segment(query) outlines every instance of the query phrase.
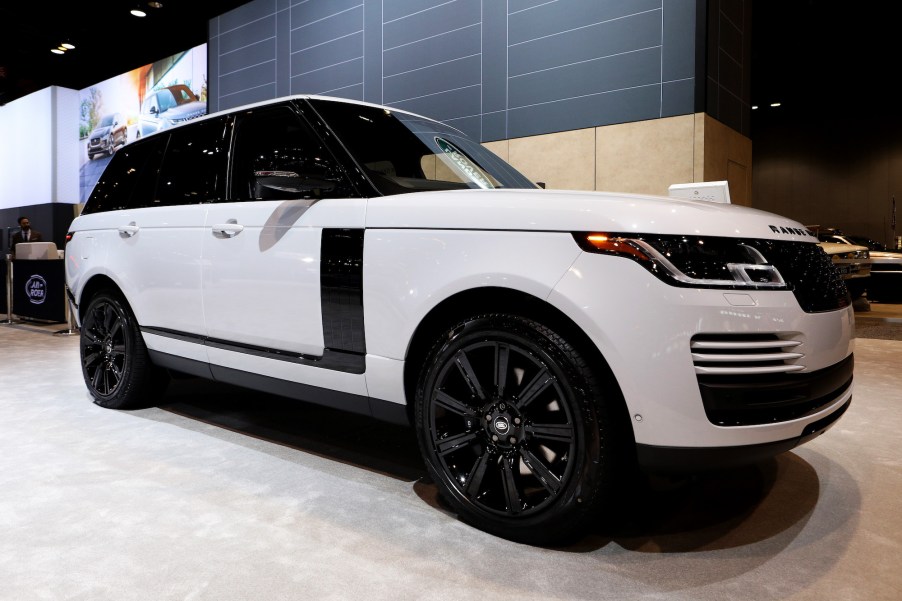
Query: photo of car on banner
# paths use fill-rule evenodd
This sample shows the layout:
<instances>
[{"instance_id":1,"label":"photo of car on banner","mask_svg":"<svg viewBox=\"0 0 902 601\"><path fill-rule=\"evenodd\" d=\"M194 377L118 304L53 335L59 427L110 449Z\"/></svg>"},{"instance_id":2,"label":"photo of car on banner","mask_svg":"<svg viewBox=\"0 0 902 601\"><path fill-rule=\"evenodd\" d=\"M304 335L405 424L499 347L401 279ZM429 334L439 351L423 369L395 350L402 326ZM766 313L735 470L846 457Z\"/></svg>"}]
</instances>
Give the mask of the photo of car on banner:
<instances>
[{"instance_id":1,"label":"photo of car on banner","mask_svg":"<svg viewBox=\"0 0 902 601\"><path fill-rule=\"evenodd\" d=\"M114 154L129 143L174 124L204 115L207 111L206 84L206 45L204 44L91 86L79 92L80 98L79 130L83 156L80 172L80 202L86 201L100 176Z\"/></svg>"},{"instance_id":2,"label":"photo of car on banner","mask_svg":"<svg viewBox=\"0 0 902 601\"><path fill-rule=\"evenodd\" d=\"M89 160L93 160L97 154L106 154L110 156L120 147L128 143L128 129L125 117L119 113L114 113L103 116L88 137L87 155Z\"/></svg>"},{"instance_id":3,"label":"photo of car on banner","mask_svg":"<svg viewBox=\"0 0 902 601\"><path fill-rule=\"evenodd\" d=\"M68 236L66 278L81 331L80 354L85 383L96 404L118 410L158 403L171 372L182 372L413 426L428 473L448 504L469 524L514 541L545 544L577 536L619 498L625 475L636 469L676 470L748 464L786 451L826 432L849 407L852 399L854 318L850 296L830 258L804 226L782 216L730 204L643 195L541 189L507 163L453 127L392 107L314 96L292 96L201 117L131 143L115 153Z\"/></svg>"}]
</instances>

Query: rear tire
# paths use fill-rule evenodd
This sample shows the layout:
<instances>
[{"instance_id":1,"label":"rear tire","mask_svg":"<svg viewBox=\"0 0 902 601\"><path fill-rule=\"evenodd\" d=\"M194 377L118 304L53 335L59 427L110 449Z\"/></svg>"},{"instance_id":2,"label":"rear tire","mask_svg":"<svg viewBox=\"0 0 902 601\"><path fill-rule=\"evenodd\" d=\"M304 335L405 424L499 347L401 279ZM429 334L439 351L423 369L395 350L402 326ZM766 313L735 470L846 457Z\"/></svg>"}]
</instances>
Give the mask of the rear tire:
<instances>
[{"instance_id":1,"label":"rear tire","mask_svg":"<svg viewBox=\"0 0 902 601\"><path fill-rule=\"evenodd\" d=\"M464 522L499 536L528 544L564 543L583 533L613 489L615 450L610 441L613 427L598 379L576 347L553 330L535 321L515 315L493 314L468 318L445 331L427 356L416 387L415 422L419 443L429 473L440 492Z\"/></svg>"},{"instance_id":2,"label":"rear tire","mask_svg":"<svg viewBox=\"0 0 902 601\"><path fill-rule=\"evenodd\" d=\"M91 299L83 318L80 333L80 351L83 377L94 402L102 407L116 409L132 409L150 406L165 389L169 380L168 372L153 365L134 316L127 304L119 295L110 291L102 291Z\"/></svg>"}]
</instances>

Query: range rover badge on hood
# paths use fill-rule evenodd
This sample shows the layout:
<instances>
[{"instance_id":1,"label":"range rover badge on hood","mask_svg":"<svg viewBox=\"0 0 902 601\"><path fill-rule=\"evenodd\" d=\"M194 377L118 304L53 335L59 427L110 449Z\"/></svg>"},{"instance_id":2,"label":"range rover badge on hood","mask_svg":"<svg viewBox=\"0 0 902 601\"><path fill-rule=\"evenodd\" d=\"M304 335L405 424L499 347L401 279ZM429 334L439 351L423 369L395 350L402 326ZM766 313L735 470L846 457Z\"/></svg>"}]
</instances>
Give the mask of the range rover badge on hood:
<instances>
[{"instance_id":1,"label":"range rover badge on hood","mask_svg":"<svg viewBox=\"0 0 902 601\"><path fill-rule=\"evenodd\" d=\"M777 233L797 235L801 236L814 237L811 232L805 229L801 228L789 227L784 226L768 225L772 232Z\"/></svg>"}]
</instances>

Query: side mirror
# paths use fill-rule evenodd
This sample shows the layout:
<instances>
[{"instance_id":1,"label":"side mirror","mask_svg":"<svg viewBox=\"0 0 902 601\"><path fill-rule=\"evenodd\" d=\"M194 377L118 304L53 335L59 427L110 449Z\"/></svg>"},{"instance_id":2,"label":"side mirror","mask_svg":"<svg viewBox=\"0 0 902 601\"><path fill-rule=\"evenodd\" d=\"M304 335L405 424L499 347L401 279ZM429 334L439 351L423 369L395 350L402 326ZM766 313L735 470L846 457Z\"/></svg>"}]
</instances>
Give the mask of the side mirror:
<instances>
[{"instance_id":1,"label":"side mirror","mask_svg":"<svg viewBox=\"0 0 902 601\"><path fill-rule=\"evenodd\" d=\"M149 111L151 115L156 115L159 113L159 109L155 106L151 106Z\"/></svg>"}]
</instances>

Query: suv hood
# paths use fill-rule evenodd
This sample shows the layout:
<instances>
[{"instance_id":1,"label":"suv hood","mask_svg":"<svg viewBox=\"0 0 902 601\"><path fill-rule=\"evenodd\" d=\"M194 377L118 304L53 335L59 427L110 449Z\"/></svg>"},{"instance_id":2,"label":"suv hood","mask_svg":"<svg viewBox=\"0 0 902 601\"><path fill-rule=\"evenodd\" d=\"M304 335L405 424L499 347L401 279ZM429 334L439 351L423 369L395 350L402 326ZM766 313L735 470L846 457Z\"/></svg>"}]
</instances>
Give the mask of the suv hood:
<instances>
[{"instance_id":1,"label":"suv hood","mask_svg":"<svg viewBox=\"0 0 902 601\"><path fill-rule=\"evenodd\" d=\"M174 106L158 116L172 121L182 121L198 117L206 113L207 107L206 103L202 101L196 101Z\"/></svg>"},{"instance_id":2,"label":"suv hood","mask_svg":"<svg viewBox=\"0 0 902 601\"><path fill-rule=\"evenodd\" d=\"M616 233L687 234L813 242L818 242L801 223L770 213L742 206L667 197L575 191L502 189L498 190L471 190L426 192L395 195L368 199L366 227L559 231L595 231Z\"/></svg>"},{"instance_id":3,"label":"suv hood","mask_svg":"<svg viewBox=\"0 0 902 601\"><path fill-rule=\"evenodd\" d=\"M107 126L99 127L92 130L89 137L102 137L106 135L111 131L111 127Z\"/></svg>"}]
</instances>

